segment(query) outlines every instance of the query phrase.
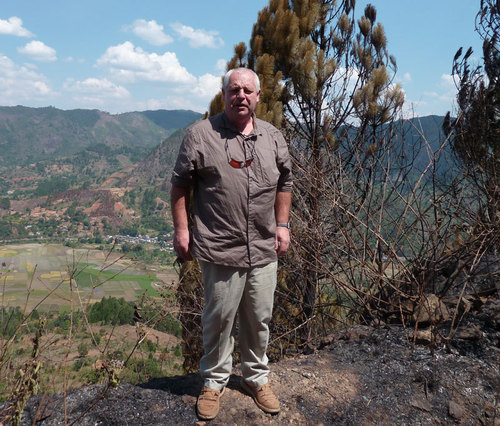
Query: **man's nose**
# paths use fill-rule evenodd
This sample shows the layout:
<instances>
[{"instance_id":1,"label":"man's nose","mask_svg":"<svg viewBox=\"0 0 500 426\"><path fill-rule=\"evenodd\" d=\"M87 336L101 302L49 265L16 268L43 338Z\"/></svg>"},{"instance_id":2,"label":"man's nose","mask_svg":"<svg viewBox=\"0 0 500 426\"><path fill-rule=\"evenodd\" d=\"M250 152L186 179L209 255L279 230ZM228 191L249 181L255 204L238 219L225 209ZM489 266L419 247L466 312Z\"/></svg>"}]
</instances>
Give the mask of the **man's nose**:
<instances>
[{"instance_id":1,"label":"man's nose","mask_svg":"<svg viewBox=\"0 0 500 426\"><path fill-rule=\"evenodd\" d=\"M244 89L242 88L238 91L237 95L239 98L243 98L245 94Z\"/></svg>"}]
</instances>

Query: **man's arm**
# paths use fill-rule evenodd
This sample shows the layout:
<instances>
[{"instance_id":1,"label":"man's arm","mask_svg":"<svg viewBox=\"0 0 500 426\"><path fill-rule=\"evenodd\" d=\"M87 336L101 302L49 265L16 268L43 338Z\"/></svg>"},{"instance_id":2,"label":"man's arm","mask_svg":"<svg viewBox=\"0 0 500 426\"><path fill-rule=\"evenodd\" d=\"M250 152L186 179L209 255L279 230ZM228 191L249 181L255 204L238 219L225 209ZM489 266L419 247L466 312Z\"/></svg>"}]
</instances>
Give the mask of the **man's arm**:
<instances>
[{"instance_id":1,"label":"man's arm","mask_svg":"<svg viewBox=\"0 0 500 426\"><path fill-rule=\"evenodd\" d=\"M173 241L174 249L181 258L188 261L193 259L189 250L190 240L190 236L188 226L188 216L189 196L190 192L189 187L184 187L173 185L170 196L171 200L171 207L174 225L174 237Z\"/></svg>"},{"instance_id":2,"label":"man's arm","mask_svg":"<svg viewBox=\"0 0 500 426\"><path fill-rule=\"evenodd\" d=\"M291 192L284 192L278 191L276 195L275 206L275 213L276 223L287 223L289 220L289 215L291 203ZM276 227L276 235L275 248L277 251L278 257L282 255L288 250L290 243L290 233L288 228L284 227Z\"/></svg>"}]
</instances>

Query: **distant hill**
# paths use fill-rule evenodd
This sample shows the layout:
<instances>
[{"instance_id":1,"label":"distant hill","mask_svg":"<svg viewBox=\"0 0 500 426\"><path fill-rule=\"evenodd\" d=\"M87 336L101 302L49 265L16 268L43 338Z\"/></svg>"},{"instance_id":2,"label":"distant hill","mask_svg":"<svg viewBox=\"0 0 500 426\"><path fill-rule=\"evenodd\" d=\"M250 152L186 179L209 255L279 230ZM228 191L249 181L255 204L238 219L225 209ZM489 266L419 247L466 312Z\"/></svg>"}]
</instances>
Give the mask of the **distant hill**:
<instances>
[{"instance_id":1,"label":"distant hill","mask_svg":"<svg viewBox=\"0 0 500 426\"><path fill-rule=\"evenodd\" d=\"M431 115L429 116L414 118L406 121L402 132L397 135L397 143L400 144L404 143L408 150L415 149L415 167L418 171L422 171L426 168L436 152L440 149L441 145L445 140L445 136L442 128L444 117L440 116ZM437 165L438 169L445 167L442 157ZM444 151L450 153L450 146L446 143Z\"/></svg>"},{"instance_id":2,"label":"distant hill","mask_svg":"<svg viewBox=\"0 0 500 426\"><path fill-rule=\"evenodd\" d=\"M7 166L24 165L74 155L87 149L94 152L109 151L116 155L122 147L129 153L134 151L147 153L175 131L186 126L202 115L192 111L168 110L137 112L133 112L115 115L100 111L79 109L65 111L53 107L35 108L17 106L15 107L0 107L0 167Z\"/></svg>"},{"instance_id":3,"label":"distant hill","mask_svg":"<svg viewBox=\"0 0 500 426\"><path fill-rule=\"evenodd\" d=\"M425 169L431 160L433 153L437 151L445 138L442 130L443 116L431 116L414 118L406 121L402 130L400 125L396 124L396 128L400 131L395 138L395 145L404 144L407 148L410 157L410 151L415 150L415 159L407 159L414 162L415 172L417 174ZM158 184L168 179L175 164L176 157L186 129L184 128L177 131L166 139L159 145L146 157L138 163L123 184L134 186L140 184ZM446 164L437 164L438 168L445 168Z\"/></svg>"},{"instance_id":4,"label":"distant hill","mask_svg":"<svg viewBox=\"0 0 500 426\"><path fill-rule=\"evenodd\" d=\"M170 111L166 110L153 110L155 111L148 110L140 113L144 115L157 125L167 130L178 129L186 127L193 122L197 120L201 117L201 114L188 110L174 110Z\"/></svg>"},{"instance_id":5,"label":"distant hill","mask_svg":"<svg viewBox=\"0 0 500 426\"><path fill-rule=\"evenodd\" d=\"M159 145L145 158L138 163L128 177L122 184L126 186L136 186L141 183L158 185L164 182L168 182L175 163L179 148L186 132L186 128L178 130L166 139Z\"/></svg>"}]
</instances>

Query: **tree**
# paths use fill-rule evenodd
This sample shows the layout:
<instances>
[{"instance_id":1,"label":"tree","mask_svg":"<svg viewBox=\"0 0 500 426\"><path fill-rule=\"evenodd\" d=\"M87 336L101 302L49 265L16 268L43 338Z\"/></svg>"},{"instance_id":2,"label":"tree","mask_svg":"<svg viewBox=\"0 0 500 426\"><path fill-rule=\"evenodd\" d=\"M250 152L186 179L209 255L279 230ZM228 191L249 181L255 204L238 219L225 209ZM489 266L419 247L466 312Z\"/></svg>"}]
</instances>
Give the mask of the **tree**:
<instances>
[{"instance_id":1,"label":"tree","mask_svg":"<svg viewBox=\"0 0 500 426\"><path fill-rule=\"evenodd\" d=\"M365 8L363 16L356 21L354 1L325 1L315 0L289 1L271 0L269 5L260 12L253 29L247 65L257 71L263 83L263 92L278 87L271 96L264 97L261 110L256 112L266 118L266 114L282 106L283 116L282 127L289 141L297 183L294 195L293 217L294 249L286 261L286 271L282 276L282 292L289 301L291 293L300 295L287 310L297 312L291 325L306 324L301 338L304 342L314 336L325 313L325 307L334 303L325 299L327 294L333 295L333 290L325 287L329 266L339 238L339 230L349 225L373 197L378 171L385 172L379 165L390 141L386 129L381 128L395 118L405 98L398 85L393 85L391 76L396 70L395 60L388 54L383 26L376 22L376 9L370 5ZM345 198L340 205L332 204L332 192Z\"/></svg>"},{"instance_id":2,"label":"tree","mask_svg":"<svg viewBox=\"0 0 500 426\"><path fill-rule=\"evenodd\" d=\"M500 242L499 238L500 230L500 59L499 45L500 23L500 3L496 0L481 0L480 9L476 17L476 29L483 41L483 65L472 65L472 47L463 54L462 47L457 51L453 63L453 71L458 89L457 102L457 118L452 121L448 112L444 125L445 131L452 134L452 145L455 153L466 174L480 195L478 199L478 214L481 230L491 237L489 241L496 241L497 249Z\"/></svg>"}]
</instances>

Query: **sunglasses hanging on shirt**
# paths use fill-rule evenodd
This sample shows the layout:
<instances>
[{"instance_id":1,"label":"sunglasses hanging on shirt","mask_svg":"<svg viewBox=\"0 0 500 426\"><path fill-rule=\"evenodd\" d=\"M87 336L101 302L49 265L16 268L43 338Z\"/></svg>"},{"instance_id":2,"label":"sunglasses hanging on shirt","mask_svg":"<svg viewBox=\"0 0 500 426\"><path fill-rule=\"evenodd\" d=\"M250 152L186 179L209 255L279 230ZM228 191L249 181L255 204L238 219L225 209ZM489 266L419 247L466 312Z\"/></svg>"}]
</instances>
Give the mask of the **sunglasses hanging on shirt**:
<instances>
[{"instance_id":1,"label":"sunglasses hanging on shirt","mask_svg":"<svg viewBox=\"0 0 500 426\"><path fill-rule=\"evenodd\" d=\"M234 168L240 169L249 167L252 163L254 159L255 153L255 137L244 138L243 145L243 151L245 157L243 161L234 159L231 154L229 144L229 142L226 138L225 146L225 150L229 164ZM249 147L248 147L246 142L248 142L253 140L253 144ZM248 156L247 151L249 151Z\"/></svg>"}]
</instances>

